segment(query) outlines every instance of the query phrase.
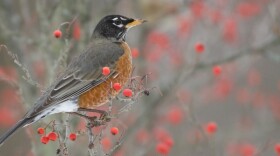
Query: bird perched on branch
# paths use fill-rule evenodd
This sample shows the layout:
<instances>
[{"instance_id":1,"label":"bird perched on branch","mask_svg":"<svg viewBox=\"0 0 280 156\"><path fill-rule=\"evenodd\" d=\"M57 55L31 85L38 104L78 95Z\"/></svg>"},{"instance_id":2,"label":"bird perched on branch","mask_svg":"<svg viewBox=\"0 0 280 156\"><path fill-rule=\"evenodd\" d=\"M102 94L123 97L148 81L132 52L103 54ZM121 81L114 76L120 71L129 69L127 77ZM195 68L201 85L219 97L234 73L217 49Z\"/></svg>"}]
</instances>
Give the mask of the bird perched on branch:
<instances>
[{"instance_id":1,"label":"bird perched on branch","mask_svg":"<svg viewBox=\"0 0 280 156\"><path fill-rule=\"evenodd\" d=\"M33 107L25 114L25 116L0 138L0 144L1 144L18 129L31 124L43 118L52 114L64 112L92 111L102 112L96 108L106 103L120 92L117 90L113 89L112 84L119 83L122 87L129 80L132 70L132 61L130 49L128 45L125 41L125 37L127 32L130 28L141 24L145 22L145 20L139 19L134 19L119 15L110 15L103 18L97 25L93 32L90 42L81 55L71 61L67 67L62 73L35 103ZM103 67L107 67L111 70L107 75L102 73Z\"/></svg>"}]
</instances>

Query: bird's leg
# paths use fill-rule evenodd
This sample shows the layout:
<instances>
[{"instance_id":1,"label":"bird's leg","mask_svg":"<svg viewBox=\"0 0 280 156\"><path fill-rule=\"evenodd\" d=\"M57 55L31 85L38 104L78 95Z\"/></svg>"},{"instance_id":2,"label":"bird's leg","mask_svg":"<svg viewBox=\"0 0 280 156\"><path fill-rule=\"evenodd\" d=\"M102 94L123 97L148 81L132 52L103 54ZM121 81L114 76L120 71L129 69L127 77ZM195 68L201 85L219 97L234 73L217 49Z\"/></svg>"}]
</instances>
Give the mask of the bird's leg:
<instances>
[{"instance_id":1,"label":"bird's leg","mask_svg":"<svg viewBox=\"0 0 280 156\"><path fill-rule=\"evenodd\" d=\"M93 117L85 115L75 112L73 112L69 114L73 114L86 119L87 120L88 120L92 123L96 121L97 117L95 116L91 116Z\"/></svg>"},{"instance_id":2,"label":"bird's leg","mask_svg":"<svg viewBox=\"0 0 280 156\"><path fill-rule=\"evenodd\" d=\"M97 116L89 116L81 114L76 112L73 112L69 114L73 114L83 118L87 120L88 122L88 123L87 127L91 127L91 128L103 125L104 123L104 121L102 120L97 119Z\"/></svg>"},{"instance_id":3,"label":"bird's leg","mask_svg":"<svg viewBox=\"0 0 280 156\"><path fill-rule=\"evenodd\" d=\"M91 112L95 112L101 114L106 114L107 112L103 110L93 109L82 108L78 108L78 111Z\"/></svg>"},{"instance_id":4,"label":"bird's leg","mask_svg":"<svg viewBox=\"0 0 280 156\"><path fill-rule=\"evenodd\" d=\"M91 112L95 112L100 114L100 115L99 119L103 121L108 122L111 120L109 116L108 112L107 112L103 110L93 109L79 108L78 111Z\"/></svg>"}]
</instances>

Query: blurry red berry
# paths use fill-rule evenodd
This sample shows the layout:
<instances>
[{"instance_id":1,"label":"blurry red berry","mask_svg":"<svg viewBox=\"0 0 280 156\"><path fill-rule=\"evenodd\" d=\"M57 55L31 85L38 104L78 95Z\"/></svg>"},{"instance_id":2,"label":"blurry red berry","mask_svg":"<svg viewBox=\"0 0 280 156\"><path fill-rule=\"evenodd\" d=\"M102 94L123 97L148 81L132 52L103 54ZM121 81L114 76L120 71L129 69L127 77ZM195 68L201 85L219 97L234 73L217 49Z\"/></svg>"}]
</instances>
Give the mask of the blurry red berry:
<instances>
[{"instance_id":1,"label":"blurry red berry","mask_svg":"<svg viewBox=\"0 0 280 156\"><path fill-rule=\"evenodd\" d=\"M45 76L46 72L46 68L44 67L46 67L43 61L44 60L37 60L39 61L35 61L32 66L34 69L34 74L36 74L36 76L43 78L41 77Z\"/></svg>"},{"instance_id":2,"label":"blurry red berry","mask_svg":"<svg viewBox=\"0 0 280 156\"><path fill-rule=\"evenodd\" d=\"M223 69L219 66L217 65L213 67L212 70L212 71L215 76L219 76L221 74L222 70Z\"/></svg>"},{"instance_id":3,"label":"blurry red berry","mask_svg":"<svg viewBox=\"0 0 280 156\"><path fill-rule=\"evenodd\" d=\"M194 16L194 17L199 18L201 18L204 13L205 13L206 7L203 1L193 1L195 2L191 3L190 7L191 11Z\"/></svg>"},{"instance_id":4,"label":"blurry red berry","mask_svg":"<svg viewBox=\"0 0 280 156\"><path fill-rule=\"evenodd\" d=\"M174 141L172 137L168 136L169 137L165 137L163 140L164 143L170 147L172 147L174 145Z\"/></svg>"},{"instance_id":5,"label":"blurry red berry","mask_svg":"<svg viewBox=\"0 0 280 156\"><path fill-rule=\"evenodd\" d=\"M123 91L123 95L126 97L131 97L133 93L131 89L124 89Z\"/></svg>"},{"instance_id":6,"label":"blurry red berry","mask_svg":"<svg viewBox=\"0 0 280 156\"><path fill-rule=\"evenodd\" d=\"M243 144L240 148L240 154L243 156L254 156L256 154L257 150L255 146L251 144L247 143Z\"/></svg>"},{"instance_id":7,"label":"blurry red berry","mask_svg":"<svg viewBox=\"0 0 280 156\"><path fill-rule=\"evenodd\" d=\"M256 86L260 84L261 82L261 76L258 70L252 69L254 70L250 70L247 77L247 80L250 86Z\"/></svg>"},{"instance_id":8,"label":"blurry red berry","mask_svg":"<svg viewBox=\"0 0 280 156\"><path fill-rule=\"evenodd\" d=\"M117 135L119 133L119 129L116 127L112 127L111 130L111 134L113 135Z\"/></svg>"},{"instance_id":9,"label":"blurry red berry","mask_svg":"<svg viewBox=\"0 0 280 156\"><path fill-rule=\"evenodd\" d=\"M149 132L148 131L144 129L140 129L136 134L136 139L139 143L144 144L148 142L150 137L149 134Z\"/></svg>"},{"instance_id":10,"label":"blurry red berry","mask_svg":"<svg viewBox=\"0 0 280 156\"><path fill-rule=\"evenodd\" d=\"M277 143L274 147L275 151L279 156L280 154L280 143Z\"/></svg>"},{"instance_id":11,"label":"blurry red berry","mask_svg":"<svg viewBox=\"0 0 280 156\"><path fill-rule=\"evenodd\" d=\"M10 113L11 110L7 107L3 107L1 108L0 109L0 115L1 113L0 121L0 125L3 126L9 127L13 125L16 121L16 119L12 113Z\"/></svg>"},{"instance_id":12,"label":"blurry red berry","mask_svg":"<svg viewBox=\"0 0 280 156\"><path fill-rule=\"evenodd\" d=\"M233 86L233 84L232 80L227 79L223 78L221 79L215 83L214 88L214 90L213 90L216 97L220 99L222 99L228 96L232 90Z\"/></svg>"},{"instance_id":13,"label":"blurry red berry","mask_svg":"<svg viewBox=\"0 0 280 156\"><path fill-rule=\"evenodd\" d=\"M209 122L209 124L208 122L205 128L205 129L208 134L212 134L216 133L217 129L217 124L214 122Z\"/></svg>"},{"instance_id":14,"label":"blurry red berry","mask_svg":"<svg viewBox=\"0 0 280 156\"><path fill-rule=\"evenodd\" d=\"M161 142L156 145L156 150L159 154L166 155L169 153L170 149L170 147L166 144Z\"/></svg>"},{"instance_id":15,"label":"blurry red berry","mask_svg":"<svg viewBox=\"0 0 280 156\"><path fill-rule=\"evenodd\" d=\"M237 91L237 97L236 97L238 102L243 103L247 103L251 100L253 96L251 92L246 88L243 88Z\"/></svg>"},{"instance_id":16,"label":"blurry red berry","mask_svg":"<svg viewBox=\"0 0 280 156\"><path fill-rule=\"evenodd\" d=\"M57 134L54 132L50 132L48 135L49 140L54 141L56 141L57 138Z\"/></svg>"},{"instance_id":17,"label":"blurry red berry","mask_svg":"<svg viewBox=\"0 0 280 156\"><path fill-rule=\"evenodd\" d=\"M233 42L236 41L236 40L238 36L238 25L236 21L237 20L232 19L228 19L224 24L223 32L223 36L225 40L229 42Z\"/></svg>"},{"instance_id":18,"label":"blurry red berry","mask_svg":"<svg viewBox=\"0 0 280 156\"><path fill-rule=\"evenodd\" d=\"M70 133L69 138L70 140L75 141L77 136L75 133Z\"/></svg>"},{"instance_id":19,"label":"blurry red berry","mask_svg":"<svg viewBox=\"0 0 280 156\"><path fill-rule=\"evenodd\" d=\"M183 113L181 109L179 108L172 108L167 114L167 118L169 122L173 124L177 124L181 123L181 122L183 119Z\"/></svg>"},{"instance_id":20,"label":"blurry red berry","mask_svg":"<svg viewBox=\"0 0 280 156\"><path fill-rule=\"evenodd\" d=\"M104 76L106 76L110 74L110 68L108 67L103 67L102 72Z\"/></svg>"},{"instance_id":21,"label":"blurry red berry","mask_svg":"<svg viewBox=\"0 0 280 156\"><path fill-rule=\"evenodd\" d=\"M236 9L237 11L240 15L240 16L245 17L250 17L256 15L261 11L261 7L256 3L250 2L241 2L237 7Z\"/></svg>"},{"instance_id":22,"label":"blurry red berry","mask_svg":"<svg viewBox=\"0 0 280 156\"><path fill-rule=\"evenodd\" d=\"M212 11L211 11L209 15L211 20L212 20L213 23L217 23L222 20L223 16L221 11L219 10L214 10Z\"/></svg>"},{"instance_id":23,"label":"blurry red berry","mask_svg":"<svg viewBox=\"0 0 280 156\"><path fill-rule=\"evenodd\" d=\"M0 70L0 74L1 78L3 75L3 77L7 77L8 78L12 80L10 81L17 81L18 75L18 74L15 68L13 67L1 67Z\"/></svg>"},{"instance_id":24,"label":"blurry red berry","mask_svg":"<svg viewBox=\"0 0 280 156\"><path fill-rule=\"evenodd\" d=\"M44 128L41 128L41 127L37 129L37 133L41 135L45 133L45 132Z\"/></svg>"},{"instance_id":25,"label":"blurry red berry","mask_svg":"<svg viewBox=\"0 0 280 156\"><path fill-rule=\"evenodd\" d=\"M108 137L104 137L101 141L101 143L103 147L105 150L109 150L112 146L112 142L111 141Z\"/></svg>"},{"instance_id":26,"label":"blurry red berry","mask_svg":"<svg viewBox=\"0 0 280 156\"><path fill-rule=\"evenodd\" d=\"M137 58L139 55L139 50L137 48L133 48L131 51L132 55L133 58Z\"/></svg>"},{"instance_id":27,"label":"blurry red berry","mask_svg":"<svg viewBox=\"0 0 280 156\"><path fill-rule=\"evenodd\" d=\"M168 137L170 137L170 136L169 132L165 129L161 128L155 128L154 131L154 138L155 136L156 140L161 141Z\"/></svg>"},{"instance_id":28,"label":"blurry red berry","mask_svg":"<svg viewBox=\"0 0 280 156\"><path fill-rule=\"evenodd\" d=\"M167 49L170 45L170 40L167 34L160 32L151 32L150 34L149 32L148 39L148 43L152 44L159 47L161 49Z\"/></svg>"},{"instance_id":29,"label":"blurry red berry","mask_svg":"<svg viewBox=\"0 0 280 156\"><path fill-rule=\"evenodd\" d=\"M41 137L41 141L43 144L47 144L49 142L49 138L47 136L43 136Z\"/></svg>"},{"instance_id":30,"label":"blurry red berry","mask_svg":"<svg viewBox=\"0 0 280 156\"><path fill-rule=\"evenodd\" d=\"M114 90L119 91L121 88L121 84L119 83L114 83L113 86Z\"/></svg>"},{"instance_id":31,"label":"blurry red berry","mask_svg":"<svg viewBox=\"0 0 280 156\"><path fill-rule=\"evenodd\" d=\"M81 35L81 31L79 22L74 22L73 29L73 37L75 40L79 40Z\"/></svg>"},{"instance_id":32,"label":"blurry red berry","mask_svg":"<svg viewBox=\"0 0 280 156\"><path fill-rule=\"evenodd\" d=\"M195 51L198 53L203 53L205 49L204 44L203 44L199 42L195 44Z\"/></svg>"},{"instance_id":33,"label":"blurry red berry","mask_svg":"<svg viewBox=\"0 0 280 156\"><path fill-rule=\"evenodd\" d=\"M53 32L54 37L59 38L62 36L62 32L58 29Z\"/></svg>"},{"instance_id":34,"label":"blurry red berry","mask_svg":"<svg viewBox=\"0 0 280 156\"><path fill-rule=\"evenodd\" d=\"M189 19L185 19L186 18L182 19L179 19L178 22L178 32L177 32L179 36L183 37L188 34L191 29L191 23Z\"/></svg>"}]
</instances>

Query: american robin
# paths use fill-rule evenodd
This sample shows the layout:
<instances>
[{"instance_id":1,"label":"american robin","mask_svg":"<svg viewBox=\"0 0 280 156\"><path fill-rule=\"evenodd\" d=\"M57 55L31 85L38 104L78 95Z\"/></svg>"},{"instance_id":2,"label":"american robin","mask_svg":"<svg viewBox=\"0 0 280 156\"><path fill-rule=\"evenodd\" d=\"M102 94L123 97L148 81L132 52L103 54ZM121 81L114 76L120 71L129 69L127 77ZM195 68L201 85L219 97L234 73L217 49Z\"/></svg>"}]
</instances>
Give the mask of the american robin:
<instances>
[{"instance_id":1,"label":"american robin","mask_svg":"<svg viewBox=\"0 0 280 156\"><path fill-rule=\"evenodd\" d=\"M72 60L64 71L57 79L42 95L35 103L32 109L27 112L23 118L18 122L7 132L0 138L0 145L19 128L29 125L49 115L62 112L67 112L88 111L93 110L106 103L111 99L115 97L119 92L112 88L112 84L119 83L123 86L128 81L132 71L132 59L130 49L128 45L125 41L125 37L127 32L130 28L143 23L146 20L138 19L134 19L119 15L110 15L103 18L97 25L94 30L89 44L85 50L77 57ZM103 67L109 67L110 72L106 77L102 72Z\"/></svg>"}]
</instances>

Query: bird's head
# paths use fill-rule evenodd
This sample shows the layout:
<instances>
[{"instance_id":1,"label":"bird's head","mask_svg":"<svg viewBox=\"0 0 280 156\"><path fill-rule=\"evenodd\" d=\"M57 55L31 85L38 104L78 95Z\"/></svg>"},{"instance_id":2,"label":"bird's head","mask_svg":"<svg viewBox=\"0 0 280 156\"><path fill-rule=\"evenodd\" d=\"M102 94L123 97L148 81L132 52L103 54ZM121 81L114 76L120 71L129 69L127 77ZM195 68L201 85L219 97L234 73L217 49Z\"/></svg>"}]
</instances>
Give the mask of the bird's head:
<instances>
[{"instance_id":1,"label":"bird's head","mask_svg":"<svg viewBox=\"0 0 280 156\"><path fill-rule=\"evenodd\" d=\"M129 18L124 16L118 15L109 15L100 20L100 22L99 22L94 30L92 37L95 38L99 37L104 38L116 40L125 40L125 36L127 32L130 28L141 24L147 21L146 20Z\"/></svg>"}]
</instances>

